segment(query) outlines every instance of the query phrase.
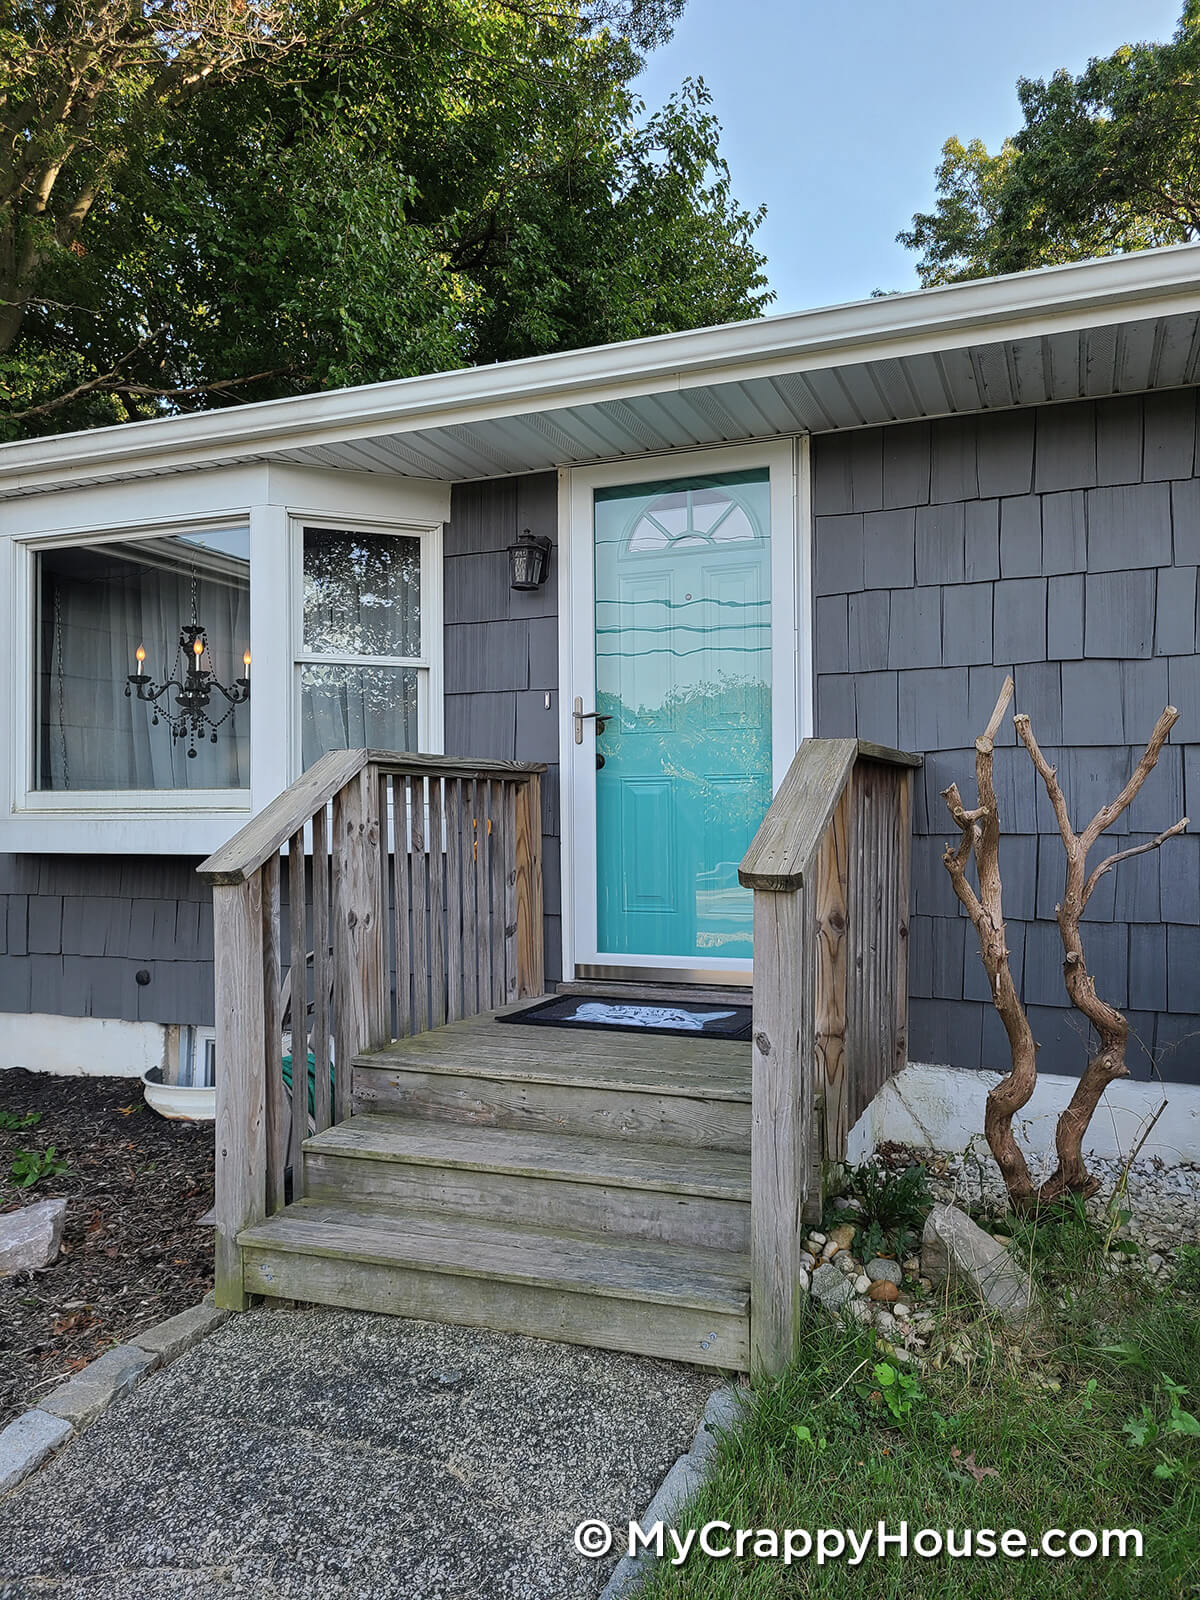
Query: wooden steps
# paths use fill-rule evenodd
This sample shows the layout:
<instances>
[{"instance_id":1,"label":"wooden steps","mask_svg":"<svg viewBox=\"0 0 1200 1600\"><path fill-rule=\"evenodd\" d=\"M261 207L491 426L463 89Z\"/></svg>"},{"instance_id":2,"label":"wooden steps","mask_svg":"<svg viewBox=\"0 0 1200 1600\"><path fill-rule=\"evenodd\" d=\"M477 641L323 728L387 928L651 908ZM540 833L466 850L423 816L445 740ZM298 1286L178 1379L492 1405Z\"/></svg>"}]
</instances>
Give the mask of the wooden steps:
<instances>
[{"instance_id":1,"label":"wooden steps","mask_svg":"<svg viewBox=\"0 0 1200 1600\"><path fill-rule=\"evenodd\" d=\"M486 1126L687 1145L705 1149L748 1152L750 1145L750 1045L743 1042L586 1031L492 1023L490 1016L456 1023L396 1042L380 1052L355 1059L353 1109Z\"/></svg>"},{"instance_id":2,"label":"wooden steps","mask_svg":"<svg viewBox=\"0 0 1200 1600\"><path fill-rule=\"evenodd\" d=\"M749 1267L745 1256L623 1239L600 1239L580 1233L410 1212L386 1216L303 1200L240 1236L247 1289L252 1293L491 1328L735 1369L748 1364Z\"/></svg>"},{"instance_id":3,"label":"wooden steps","mask_svg":"<svg viewBox=\"0 0 1200 1600\"><path fill-rule=\"evenodd\" d=\"M748 1364L750 1047L747 1043L499 1024L487 1014L410 1037L354 1061L352 1116L304 1143L300 1200L239 1237L248 1292L525 1333L727 1368Z\"/></svg>"},{"instance_id":4,"label":"wooden steps","mask_svg":"<svg viewBox=\"0 0 1200 1600\"><path fill-rule=\"evenodd\" d=\"M323 1201L392 1206L418 1206L441 1212L540 1224L551 1221L564 1227L738 1251L749 1248L749 1157L744 1154L633 1140L555 1134L373 1114L356 1116L308 1141L304 1153L304 1194Z\"/></svg>"}]
</instances>

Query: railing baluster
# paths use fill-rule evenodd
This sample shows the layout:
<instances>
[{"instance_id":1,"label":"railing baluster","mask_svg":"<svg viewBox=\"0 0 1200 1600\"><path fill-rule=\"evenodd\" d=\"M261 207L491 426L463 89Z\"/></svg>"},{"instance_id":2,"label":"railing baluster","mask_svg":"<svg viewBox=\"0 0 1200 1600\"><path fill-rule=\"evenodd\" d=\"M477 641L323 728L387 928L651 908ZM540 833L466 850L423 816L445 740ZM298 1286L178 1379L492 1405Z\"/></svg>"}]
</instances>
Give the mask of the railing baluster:
<instances>
[{"instance_id":1,"label":"railing baluster","mask_svg":"<svg viewBox=\"0 0 1200 1600\"><path fill-rule=\"evenodd\" d=\"M463 947L464 1015L476 1015L480 1008L478 933L479 923L477 888L478 880L478 782L469 778L463 785L464 814L463 819Z\"/></svg>"},{"instance_id":2,"label":"railing baluster","mask_svg":"<svg viewBox=\"0 0 1200 1600\"><path fill-rule=\"evenodd\" d=\"M381 893L381 932L383 953L379 1023L381 1035L389 1041L397 1036L394 1030L392 982L393 962L392 940L394 892L392 881L392 867L390 779L386 773L377 771L375 785L378 824L379 878Z\"/></svg>"},{"instance_id":3,"label":"railing baluster","mask_svg":"<svg viewBox=\"0 0 1200 1600\"><path fill-rule=\"evenodd\" d=\"M330 992L332 975L329 945L330 941L328 815L323 804L312 816L313 954L313 1029L315 1129L319 1134L331 1123L330 1047Z\"/></svg>"},{"instance_id":4,"label":"railing baluster","mask_svg":"<svg viewBox=\"0 0 1200 1600\"><path fill-rule=\"evenodd\" d=\"M492 1007L492 958L490 873L491 833L489 796L490 784L485 778L475 784L476 806L476 844L475 875L476 885L478 1004L481 1011Z\"/></svg>"},{"instance_id":5,"label":"railing baluster","mask_svg":"<svg viewBox=\"0 0 1200 1600\"><path fill-rule=\"evenodd\" d=\"M500 787L503 822L503 868L504 1004L516 1001L518 994L517 936L518 926L516 905L517 885L516 847L516 785L505 781Z\"/></svg>"},{"instance_id":6,"label":"railing baluster","mask_svg":"<svg viewBox=\"0 0 1200 1600\"><path fill-rule=\"evenodd\" d=\"M274 852L263 865L262 918L262 973L264 1004L263 1008L265 1040L264 1054L266 1116L266 1207L268 1215L281 1208L284 1202L286 1159L284 1089L282 1077L282 1042L281 1035L279 926L280 906L280 857Z\"/></svg>"},{"instance_id":7,"label":"railing baluster","mask_svg":"<svg viewBox=\"0 0 1200 1600\"><path fill-rule=\"evenodd\" d=\"M462 860L462 785L461 779L447 779L445 786L446 801L445 816L446 840L446 957L447 979L447 1020L453 1022L463 1017Z\"/></svg>"},{"instance_id":8,"label":"railing baluster","mask_svg":"<svg viewBox=\"0 0 1200 1600\"><path fill-rule=\"evenodd\" d=\"M426 815L425 782L424 777L414 777L411 788L412 943L413 995L414 1032L422 1032L430 1026L428 956L428 858L426 852Z\"/></svg>"},{"instance_id":9,"label":"railing baluster","mask_svg":"<svg viewBox=\"0 0 1200 1600\"><path fill-rule=\"evenodd\" d=\"M911 769L898 769L894 775L898 790L896 810L896 867L891 910L896 939L895 1002L892 1071L897 1072L907 1065L908 1013L908 970L911 861L911 812L913 773Z\"/></svg>"},{"instance_id":10,"label":"railing baluster","mask_svg":"<svg viewBox=\"0 0 1200 1600\"><path fill-rule=\"evenodd\" d=\"M386 893L382 870L383 860L382 833L386 825L386 816L381 816L378 768L372 764L360 775L364 820L359 867L366 920L361 924L363 976L367 1005L367 1032L358 1048L379 1048L391 1040L389 992L386 952L387 941Z\"/></svg>"},{"instance_id":11,"label":"railing baluster","mask_svg":"<svg viewBox=\"0 0 1200 1600\"><path fill-rule=\"evenodd\" d=\"M431 776L429 782L429 871L430 929L429 952L431 997L431 1026L439 1026L446 1021L446 990L444 920L446 900L444 888L443 811L443 786L440 777Z\"/></svg>"},{"instance_id":12,"label":"railing baluster","mask_svg":"<svg viewBox=\"0 0 1200 1600\"><path fill-rule=\"evenodd\" d=\"M850 789L845 790L822 839L815 878L814 935L816 942L816 988L814 1032L816 1086L824 1095L824 1139L813 1141L815 1158L843 1147L848 1130L847 1013L849 952L847 942L849 873L853 844L850 836L852 812ZM816 1186L819 1191L820 1174L817 1170Z\"/></svg>"},{"instance_id":13,"label":"railing baluster","mask_svg":"<svg viewBox=\"0 0 1200 1600\"><path fill-rule=\"evenodd\" d=\"M410 912L411 890L409 848L409 779L401 774L392 777L394 917L394 938L396 973L396 1032L398 1038L408 1037L414 1030L413 1013Z\"/></svg>"},{"instance_id":14,"label":"railing baluster","mask_svg":"<svg viewBox=\"0 0 1200 1600\"><path fill-rule=\"evenodd\" d=\"M308 1073L305 848L303 828L290 838L288 851L289 938L291 1067L292 1085L289 1152L293 1175L293 1194L298 1199L301 1193L302 1163L302 1147L308 1132Z\"/></svg>"},{"instance_id":15,"label":"railing baluster","mask_svg":"<svg viewBox=\"0 0 1200 1600\"><path fill-rule=\"evenodd\" d=\"M534 773L519 785L515 799L514 858L516 882L516 991L518 999L541 995L545 989L544 964L541 794L540 776Z\"/></svg>"},{"instance_id":16,"label":"railing baluster","mask_svg":"<svg viewBox=\"0 0 1200 1600\"><path fill-rule=\"evenodd\" d=\"M490 1004L493 1008L501 1006L504 999L504 897L503 866L504 848L502 830L503 808L501 802L501 784L494 780L488 782L489 848L490 918L488 928L488 939L490 966Z\"/></svg>"},{"instance_id":17,"label":"railing baluster","mask_svg":"<svg viewBox=\"0 0 1200 1600\"><path fill-rule=\"evenodd\" d=\"M378 854L368 773L360 772L334 796L333 936L335 991L336 1049L335 1121L342 1121L349 1113L353 1057L370 1044L377 1025L377 1000L382 964L380 900L377 869Z\"/></svg>"}]
</instances>

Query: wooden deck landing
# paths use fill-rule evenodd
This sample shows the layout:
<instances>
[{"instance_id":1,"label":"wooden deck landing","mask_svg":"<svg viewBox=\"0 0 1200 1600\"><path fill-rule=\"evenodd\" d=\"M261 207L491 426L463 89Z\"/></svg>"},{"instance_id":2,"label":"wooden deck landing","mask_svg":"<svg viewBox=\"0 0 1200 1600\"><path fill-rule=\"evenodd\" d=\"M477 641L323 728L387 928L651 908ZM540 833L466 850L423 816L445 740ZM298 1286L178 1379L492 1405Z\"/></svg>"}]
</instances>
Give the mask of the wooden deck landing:
<instances>
[{"instance_id":1,"label":"wooden deck landing","mask_svg":"<svg viewBox=\"0 0 1200 1600\"><path fill-rule=\"evenodd\" d=\"M498 1024L490 1012L407 1038L354 1059L352 1117L305 1142L299 1201L240 1236L247 1286L256 1292L546 1336L729 1368L745 1368L749 1349L750 1044L731 1041Z\"/></svg>"}]
</instances>

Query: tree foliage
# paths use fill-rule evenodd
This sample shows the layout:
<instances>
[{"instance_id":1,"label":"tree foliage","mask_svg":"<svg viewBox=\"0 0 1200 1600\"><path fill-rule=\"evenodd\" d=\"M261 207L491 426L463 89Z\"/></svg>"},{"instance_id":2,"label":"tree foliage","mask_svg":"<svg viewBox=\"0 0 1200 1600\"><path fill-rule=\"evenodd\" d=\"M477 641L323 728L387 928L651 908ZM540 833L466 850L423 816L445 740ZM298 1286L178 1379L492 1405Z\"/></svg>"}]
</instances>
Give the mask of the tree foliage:
<instances>
[{"instance_id":1,"label":"tree foliage","mask_svg":"<svg viewBox=\"0 0 1200 1600\"><path fill-rule=\"evenodd\" d=\"M408 375L754 316L769 298L753 236L761 217L734 200L705 86L692 82L650 116L629 88L645 50L666 37L685 0L603 0L546 6L526 0L140 0L10 0L8 30L0 33L0 157L0 397L7 391L10 436Z\"/></svg>"},{"instance_id":2,"label":"tree foliage","mask_svg":"<svg viewBox=\"0 0 1200 1600\"><path fill-rule=\"evenodd\" d=\"M1024 125L992 155L980 141L947 140L937 175L936 209L914 215L912 228L898 235L899 241L921 254L917 272L926 286L1190 240L1200 236L1200 0L1187 0L1176 32L1168 42L1124 45L1108 57L1092 59L1079 77L1062 70L1047 80L1021 79L1017 85Z\"/></svg>"}]
</instances>

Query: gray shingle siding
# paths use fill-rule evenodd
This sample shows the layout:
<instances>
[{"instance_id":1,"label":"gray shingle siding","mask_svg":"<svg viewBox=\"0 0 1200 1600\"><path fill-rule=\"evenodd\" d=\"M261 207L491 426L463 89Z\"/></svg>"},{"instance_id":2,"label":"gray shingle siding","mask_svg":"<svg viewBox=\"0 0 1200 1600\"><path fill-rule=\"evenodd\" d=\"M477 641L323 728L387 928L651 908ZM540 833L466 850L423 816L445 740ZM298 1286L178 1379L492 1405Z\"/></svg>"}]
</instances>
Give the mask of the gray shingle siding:
<instances>
[{"instance_id":1,"label":"gray shingle siding","mask_svg":"<svg viewBox=\"0 0 1200 1600\"><path fill-rule=\"evenodd\" d=\"M940 793L952 780L973 794L973 739L985 724L1006 671L1015 673L1017 700L1058 770L1079 825L1124 784L1159 712L1170 699L1182 717L1143 793L1113 831L1116 849L1144 841L1188 811L1200 816L1200 660L1196 653L1200 515L1196 394L1185 390L862 432L856 439L816 437L812 449L817 574L825 617L847 616L846 658L830 650L817 657L817 733L895 741L926 754L914 802L910 1053L913 1059L1004 1069L1008 1056L972 933L954 897L939 856L951 829ZM1128 1009L1134 1035L1129 1058L1135 1077L1148 1077L1154 1060L1166 1078L1200 1083L1200 838L1188 837L1120 866L1099 885L1087 911L1086 946L1100 992ZM1047 1071L1078 1073L1087 1060L1086 1032L1064 998L1055 907L1062 893L1064 862L1054 819L1028 758L1006 725L997 744L996 779L1005 833L1002 861L1010 946ZM880 435L884 511L871 514L855 496L853 462L875 460Z\"/></svg>"},{"instance_id":2,"label":"gray shingle siding","mask_svg":"<svg viewBox=\"0 0 1200 1600\"><path fill-rule=\"evenodd\" d=\"M543 780L544 880L547 977L561 977L561 906L559 885L557 475L545 473L453 486L450 518L445 531L445 745L448 753L547 762L550 768ZM507 548L524 529L555 541L547 582L537 591L514 591L509 588ZM845 593L840 596L844 635ZM837 619L831 620L836 649Z\"/></svg>"},{"instance_id":3,"label":"gray shingle siding","mask_svg":"<svg viewBox=\"0 0 1200 1600\"><path fill-rule=\"evenodd\" d=\"M0 1011L204 1025L214 1022L211 891L195 875L196 860L173 858L96 858L57 856L0 856L0 895L5 960L0 960ZM150 983L138 985L136 972L149 972Z\"/></svg>"}]
</instances>

